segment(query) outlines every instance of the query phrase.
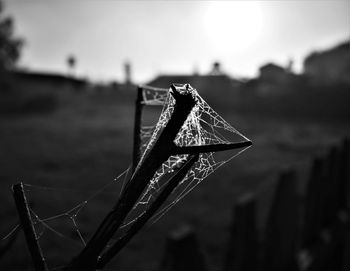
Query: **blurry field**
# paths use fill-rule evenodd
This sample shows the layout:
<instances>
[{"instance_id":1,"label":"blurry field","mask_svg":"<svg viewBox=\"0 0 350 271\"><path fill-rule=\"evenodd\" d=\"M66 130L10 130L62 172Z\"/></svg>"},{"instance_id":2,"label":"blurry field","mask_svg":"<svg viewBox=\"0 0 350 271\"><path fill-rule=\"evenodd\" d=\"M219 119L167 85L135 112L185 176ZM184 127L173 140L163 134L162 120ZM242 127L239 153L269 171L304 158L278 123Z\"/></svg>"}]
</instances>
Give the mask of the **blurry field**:
<instances>
[{"instance_id":1,"label":"blurry field","mask_svg":"<svg viewBox=\"0 0 350 271\"><path fill-rule=\"evenodd\" d=\"M121 97L116 93L112 94L90 93L72 93L61 95L58 109L51 114L11 115L0 115L0 215L1 219L0 232L1 239L17 224L18 220L11 193L10 186L20 181L41 187L27 187L28 199L33 206L33 210L42 217L52 216L65 212L83 201L110 182L106 190L90 201L79 213L76 219L80 231L86 240L116 200L120 184L112 180L128 167L131 162L134 94ZM300 173L300 191L302 192L311 158L324 153L331 144L337 144L345 136L350 134L350 125L346 123L317 122L311 121L304 122L300 119L288 120L255 116L236 115L228 103L225 108L214 108L236 128L252 140L255 145L208 178L158 222L144 229L115 259L106 270L156 270L162 258L167 233L184 224L190 224L196 231L208 265L214 270L220 270L225 253L232 207L237 198L247 192L256 193L259 199L259 225L262 227L265 216L278 174L283 170L291 167L297 168ZM78 252L82 246L71 220L67 217L56 222L56 226L64 232L65 237L59 237L47 230L39 239L51 268L62 265ZM14 245L0 260L1 270L32 270L29 256L22 232Z\"/></svg>"}]
</instances>

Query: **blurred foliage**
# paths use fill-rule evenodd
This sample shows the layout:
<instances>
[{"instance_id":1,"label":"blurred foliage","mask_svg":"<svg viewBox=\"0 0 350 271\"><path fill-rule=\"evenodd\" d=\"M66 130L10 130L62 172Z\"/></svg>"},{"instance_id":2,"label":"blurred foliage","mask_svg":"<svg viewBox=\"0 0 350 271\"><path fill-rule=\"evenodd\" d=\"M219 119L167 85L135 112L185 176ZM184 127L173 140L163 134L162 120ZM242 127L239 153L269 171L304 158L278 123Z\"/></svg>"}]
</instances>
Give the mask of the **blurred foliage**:
<instances>
[{"instance_id":1,"label":"blurred foliage","mask_svg":"<svg viewBox=\"0 0 350 271\"><path fill-rule=\"evenodd\" d=\"M14 36L14 22L13 18L4 14L4 6L2 1L0 0L0 113L46 113L54 111L57 106L57 97L52 93L48 93L45 91L30 91L30 86L19 83L16 75L15 66L20 56L20 53L24 43L24 39Z\"/></svg>"},{"instance_id":2,"label":"blurred foliage","mask_svg":"<svg viewBox=\"0 0 350 271\"><path fill-rule=\"evenodd\" d=\"M20 55L20 51L22 47L24 42L22 38L14 37L14 22L12 18L7 16L3 16L3 4L0 0L0 70L8 70L13 68Z\"/></svg>"}]
</instances>

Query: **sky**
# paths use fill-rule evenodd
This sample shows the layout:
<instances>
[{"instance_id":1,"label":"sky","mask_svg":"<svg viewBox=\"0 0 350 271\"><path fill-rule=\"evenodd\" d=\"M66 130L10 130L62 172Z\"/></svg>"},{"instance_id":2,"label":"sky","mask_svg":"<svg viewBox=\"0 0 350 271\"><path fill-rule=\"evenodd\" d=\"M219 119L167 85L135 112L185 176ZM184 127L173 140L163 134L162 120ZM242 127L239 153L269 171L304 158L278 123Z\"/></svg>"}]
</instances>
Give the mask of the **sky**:
<instances>
[{"instance_id":1,"label":"sky","mask_svg":"<svg viewBox=\"0 0 350 271\"><path fill-rule=\"evenodd\" d=\"M125 81L124 63L131 62L133 82L146 83L159 74L191 74L195 72L206 74L211 70L212 62L219 61L223 71L234 78L255 77L260 66L270 61L285 67L292 59L294 72L301 72L303 59L312 51L326 49L350 38L350 1L301 0L291 1L273 0L263 1L166 1L68 0L4 0L5 14L13 17L15 21L15 35L24 37L26 42L18 65L29 70L64 73L68 73L67 60L68 55L74 55L77 59L75 74L80 77L86 77L92 80L105 81L113 80Z\"/></svg>"}]
</instances>

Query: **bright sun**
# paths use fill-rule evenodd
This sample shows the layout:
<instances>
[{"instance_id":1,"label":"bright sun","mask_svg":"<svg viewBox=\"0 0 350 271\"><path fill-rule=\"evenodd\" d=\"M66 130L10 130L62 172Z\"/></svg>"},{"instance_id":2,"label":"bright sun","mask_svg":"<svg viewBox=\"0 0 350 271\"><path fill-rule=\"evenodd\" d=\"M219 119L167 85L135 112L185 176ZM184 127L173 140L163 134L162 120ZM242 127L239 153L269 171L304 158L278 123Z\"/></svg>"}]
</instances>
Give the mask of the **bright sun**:
<instances>
[{"instance_id":1,"label":"bright sun","mask_svg":"<svg viewBox=\"0 0 350 271\"><path fill-rule=\"evenodd\" d=\"M262 19L262 12L260 3L256 2L216 1L211 2L205 2L204 12L202 13L203 17L203 23L204 31L213 49L217 48L230 46L236 52L248 47L256 41L261 33L263 20Z\"/></svg>"}]
</instances>

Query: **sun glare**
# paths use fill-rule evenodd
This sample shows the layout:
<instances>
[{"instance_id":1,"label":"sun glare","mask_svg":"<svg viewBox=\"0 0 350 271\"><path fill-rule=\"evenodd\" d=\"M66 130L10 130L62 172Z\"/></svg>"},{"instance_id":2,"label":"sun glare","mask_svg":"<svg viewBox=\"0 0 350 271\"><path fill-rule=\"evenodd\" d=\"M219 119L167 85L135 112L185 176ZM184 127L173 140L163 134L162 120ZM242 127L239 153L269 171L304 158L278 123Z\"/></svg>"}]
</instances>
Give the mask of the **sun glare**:
<instances>
[{"instance_id":1,"label":"sun glare","mask_svg":"<svg viewBox=\"0 0 350 271\"><path fill-rule=\"evenodd\" d=\"M258 39L261 32L263 20L262 19L262 12L260 3L256 2L242 2L216 1L214 2L206 2L205 9L203 13L203 30L213 48L217 48L230 46L231 50L237 52L253 44Z\"/></svg>"}]
</instances>

